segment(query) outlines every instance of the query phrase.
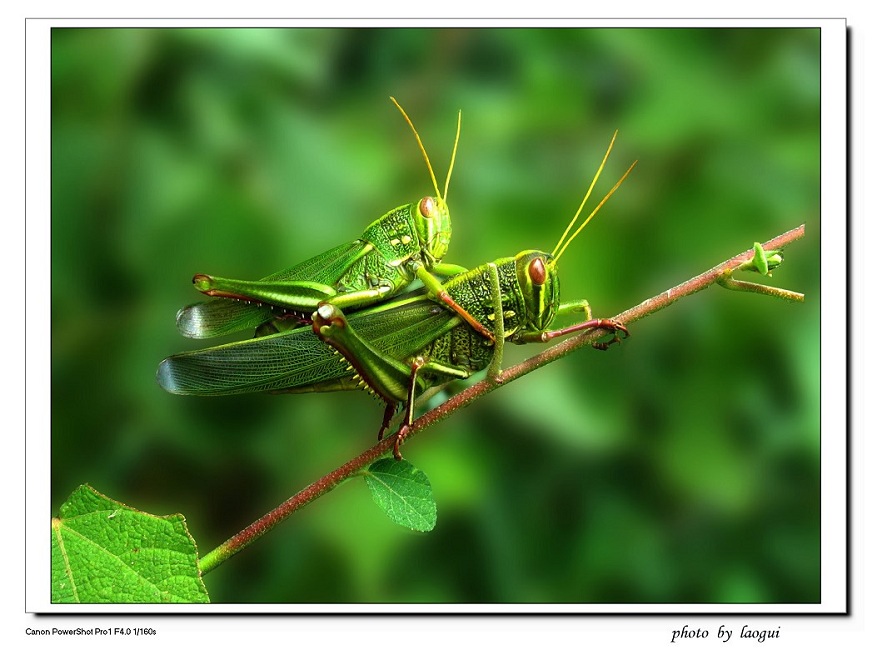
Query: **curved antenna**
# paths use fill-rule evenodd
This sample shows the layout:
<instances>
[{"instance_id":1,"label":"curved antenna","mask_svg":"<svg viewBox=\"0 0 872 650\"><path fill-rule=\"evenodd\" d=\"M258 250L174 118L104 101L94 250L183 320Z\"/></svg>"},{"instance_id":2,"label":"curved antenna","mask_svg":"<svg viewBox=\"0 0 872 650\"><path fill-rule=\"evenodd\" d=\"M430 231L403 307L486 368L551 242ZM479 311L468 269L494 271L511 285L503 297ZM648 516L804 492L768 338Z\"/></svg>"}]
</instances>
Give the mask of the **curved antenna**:
<instances>
[{"instance_id":1,"label":"curved antenna","mask_svg":"<svg viewBox=\"0 0 872 650\"><path fill-rule=\"evenodd\" d=\"M445 204L447 204L447 200L448 188L454 165L459 140L461 125L461 111L458 111L458 118L456 135L451 158L446 180L444 187L444 195L442 199Z\"/></svg>"},{"instance_id":2,"label":"curved antenna","mask_svg":"<svg viewBox=\"0 0 872 650\"><path fill-rule=\"evenodd\" d=\"M420 137L411 120L405 111L393 96L389 97L402 114L411 128L421 150L436 192L437 198L444 203L444 198L440 193L436 179L428 156ZM452 158L452 165L453 163L453 156Z\"/></svg>"},{"instance_id":3,"label":"curved antenna","mask_svg":"<svg viewBox=\"0 0 872 650\"><path fill-rule=\"evenodd\" d=\"M618 129L614 133L603 159L575 215L567 227L554 249L554 255L558 251L577 220L599 177L609 156L618 133ZM585 227L583 223L582 228Z\"/></svg>"},{"instance_id":4,"label":"curved antenna","mask_svg":"<svg viewBox=\"0 0 872 650\"><path fill-rule=\"evenodd\" d=\"M577 230L572 235L565 243L559 252L555 251L552 263L556 263L559 258L565 251L569 245L593 217L612 195L623 182L638 162L638 160L633 162L625 173L606 195Z\"/></svg>"}]
</instances>

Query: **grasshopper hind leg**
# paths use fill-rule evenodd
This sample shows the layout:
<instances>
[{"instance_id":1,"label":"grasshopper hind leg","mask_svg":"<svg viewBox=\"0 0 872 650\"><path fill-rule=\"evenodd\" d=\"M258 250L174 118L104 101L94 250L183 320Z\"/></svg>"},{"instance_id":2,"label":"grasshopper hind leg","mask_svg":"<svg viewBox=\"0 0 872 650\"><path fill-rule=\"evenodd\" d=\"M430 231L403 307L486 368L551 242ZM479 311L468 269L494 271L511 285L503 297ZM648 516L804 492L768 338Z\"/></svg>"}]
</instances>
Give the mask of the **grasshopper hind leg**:
<instances>
[{"instance_id":1,"label":"grasshopper hind leg","mask_svg":"<svg viewBox=\"0 0 872 650\"><path fill-rule=\"evenodd\" d=\"M389 429L391 421L396 411L396 405L391 403L387 403L385 409L380 429L378 433L378 440L380 441L383 439L385 432Z\"/></svg>"},{"instance_id":2,"label":"grasshopper hind leg","mask_svg":"<svg viewBox=\"0 0 872 650\"><path fill-rule=\"evenodd\" d=\"M421 357L417 357L410 363L410 377L408 395L406 402L406 413L403 422L396 435L393 451L393 454L396 461L402 460L402 455L398 449L408 435L413 418L414 412L415 393L417 376L420 369L426 365L425 360Z\"/></svg>"}]
</instances>

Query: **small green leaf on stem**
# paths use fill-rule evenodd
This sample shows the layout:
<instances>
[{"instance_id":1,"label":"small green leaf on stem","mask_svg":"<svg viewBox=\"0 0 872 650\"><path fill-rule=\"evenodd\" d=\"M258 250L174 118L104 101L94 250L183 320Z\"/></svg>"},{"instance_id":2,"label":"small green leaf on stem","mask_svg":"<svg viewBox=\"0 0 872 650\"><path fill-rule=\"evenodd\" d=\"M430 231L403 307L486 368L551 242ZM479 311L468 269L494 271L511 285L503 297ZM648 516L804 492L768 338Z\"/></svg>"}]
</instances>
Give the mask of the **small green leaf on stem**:
<instances>
[{"instance_id":1,"label":"small green leaf on stem","mask_svg":"<svg viewBox=\"0 0 872 650\"><path fill-rule=\"evenodd\" d=\"M771 277L772 271L783 262L783 253L779 250L766 251L761 243L755 242L753 246L754 254L753 258L737 267L735 270L740 271L751 271L760 273L762 275Z\"/></svg>"},{"instance_id":2,"label":"small green leaf on stem","mask_svg":"<svg viewBox=\"0 0 872 650\"><path fill-rule=\"evenodd\" d=\"M783 262L783 255L781 250L765 250L762 244L755 242L753 246L754 256L733 269L725 268L717 278L717 282L723 287L735 291L742 291L761 294L796 302L804 302L804 294L792 291L751 282L735 280L732 276L734 271L752 271L768 277L772 277L772 271Z\"/></svg>"},{"instance_id":3,"label":"small green leaf on stem","mask_svg":"<svg viewBox=\"0 0 872 650\"><path fill-rule=\"evenodd\" d=\"M754 254L753 261L758 272L762 275L769 275L769 269L765 252L762 246L759 242L754 242Z\"/></svg>"},{"instance_id":4,"label":"small green leaf on stem","mask_svg":"<svg viewBox=\"0 0 872 650\"><path fill-rule=\"evenodd\" d=\"M390 458L377 461L371 465L365 474L365 480L377 505L397 524L417 531L428 532L436 526L436 507L429 480L424 472L405 460L399 461Z\"/></svg>"},{"instance_id":5,"label":"small green leaf on stem","mask_svg":"<svg viewBox=\"0 0 872 650\"><path fill-rule=\"evenodd\" d=\"M51 559L52 563L52 603L208 603L209 599L197 566L197 547L189 533L183 515L156 516L136 510L103 495L86 485L81 485L60 508L60 517L52 519Z\"/></svg>"}]
</instances>

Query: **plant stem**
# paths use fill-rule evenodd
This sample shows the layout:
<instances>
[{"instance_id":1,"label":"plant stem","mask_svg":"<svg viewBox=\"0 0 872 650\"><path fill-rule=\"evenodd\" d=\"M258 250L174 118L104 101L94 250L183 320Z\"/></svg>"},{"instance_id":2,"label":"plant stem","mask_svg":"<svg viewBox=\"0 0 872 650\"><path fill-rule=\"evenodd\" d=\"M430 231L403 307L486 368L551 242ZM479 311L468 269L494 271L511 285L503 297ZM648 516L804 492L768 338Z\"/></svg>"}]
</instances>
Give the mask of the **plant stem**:
<instances>
[{"instance_id":1,"label":"plant stem","mask_svg":"<svg viewBox=\"0 0 872 650\"><path fill-rule=\"evenodd\" d=\"M330 491L341 483L393 449L394 435L382 440L376 445L308 486L201 558L200 563L201 576L212 570L237 553L297 510Z\"/></svg>"},{"instance_id":2,"label":"plant stem","mask_svg":"<svg viewBox=\"0 0 872 650\"><path fill-rule=\"evenodd\" d=\"M311 484L206 555L200 561L201 575L214 569L297 510L325 494L381 457L391 452L395 435L385 438L358 456ZM446 418L450 414L502 385L517 379L568 354L578 348L590 344L607 333L603 330L591 330L572 337L498 374L491 372L480 381L415 420L407 432L407 439ZM661 293L611 318L623 324L628 324L655 313L679 300L719 282L753 257L755 252L752 248L691 279ZM765 250L780 249L804 236L804 224L762 244ZM766 293L777 295L785 290L775 290Z\"/></svg>"},{"instance_id":3,"label":"plant stem","mask_svg":"<svg viewBox=\"0 0 872 650\"><path fill-rule=\"evenodd\" d=\"M718 280L718 284L730 290L750 292L757 293L796 302L804 302L804 294L799 293L779 288L752 282L740 281L733 279L730 272L726 271Z\"/></svg>"}]
</instances>

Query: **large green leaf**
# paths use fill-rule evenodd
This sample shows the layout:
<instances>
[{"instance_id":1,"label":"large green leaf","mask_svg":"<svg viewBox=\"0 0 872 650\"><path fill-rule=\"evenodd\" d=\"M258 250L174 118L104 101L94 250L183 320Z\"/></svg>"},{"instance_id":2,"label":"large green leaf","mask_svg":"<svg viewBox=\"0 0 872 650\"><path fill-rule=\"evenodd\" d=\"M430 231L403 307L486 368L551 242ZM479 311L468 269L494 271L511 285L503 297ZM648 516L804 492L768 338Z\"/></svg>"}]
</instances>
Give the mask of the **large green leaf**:
<instances>
[{"instance_id":1,"label":"large green leaf","mask_svg":"<svg viewBox=\"0 0 872 650\"><path fill-rule=\"evenodd\" d=\"M188 532L183 515L157 516L138 511L99 493L87 485L81 485L60 508L60 517L52 519L52 603L129 603L208 602L208 595L199 574L196 544Z\"/></svg>"},{"instance_id":2,"label":"large green leaf","mask_svg":"<svg viewBox=\"0 0 872 650\"><path fill-rule=\"evenodd\" d=\"M405 460L382 459L372 464L365 475L365 479L375 501L394 522L414 530L427 532L434 528L436 521L436 507L429 480L424 472Z\"/></svg>"}]
</instances>

